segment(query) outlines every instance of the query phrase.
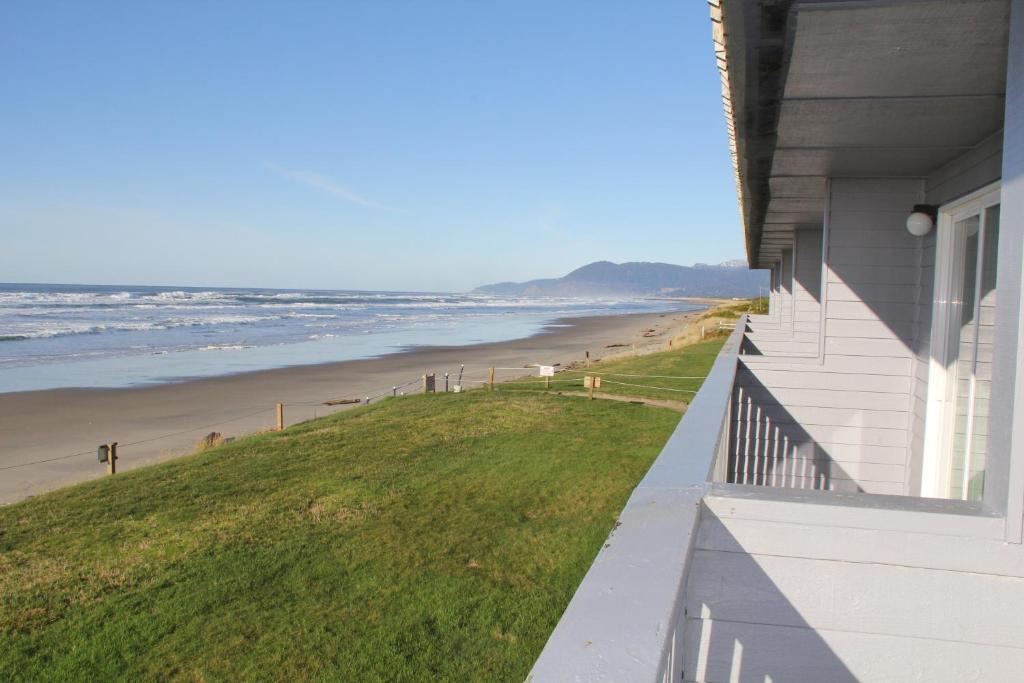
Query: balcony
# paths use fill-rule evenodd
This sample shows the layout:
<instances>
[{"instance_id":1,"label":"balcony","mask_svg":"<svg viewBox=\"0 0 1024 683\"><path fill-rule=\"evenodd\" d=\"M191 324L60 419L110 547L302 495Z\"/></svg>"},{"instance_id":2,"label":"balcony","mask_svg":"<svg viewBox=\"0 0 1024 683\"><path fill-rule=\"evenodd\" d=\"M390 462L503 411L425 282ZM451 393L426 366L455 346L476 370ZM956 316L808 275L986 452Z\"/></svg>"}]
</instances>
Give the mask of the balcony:
<instances>
[{"instance_id":1,"label":"balcony","mask_svg":"<svg viewBox=\"0 0 1024 683\"><path fill-rule=\"evenodd\" d=\"M805 476L792 469L801 458L785 458L785 438L762 440L779 444L779 452L745 450L744 430L758 421L743 413L746 335L754 323L744 318L725 344L703 386L663 450L633 494L530 673L529 681L596 681L969 680L992 680L1011 666L1024 665L1024 625L1010 615L1019 587L1002 576L980 589L977 577L1003 549L1004 519L977 503L866 493L817 475ZM1003 625L997 633L985 626L994 609ZM1011 560L1024 569L1024 553Z\"/></svg>"}]
</instances>

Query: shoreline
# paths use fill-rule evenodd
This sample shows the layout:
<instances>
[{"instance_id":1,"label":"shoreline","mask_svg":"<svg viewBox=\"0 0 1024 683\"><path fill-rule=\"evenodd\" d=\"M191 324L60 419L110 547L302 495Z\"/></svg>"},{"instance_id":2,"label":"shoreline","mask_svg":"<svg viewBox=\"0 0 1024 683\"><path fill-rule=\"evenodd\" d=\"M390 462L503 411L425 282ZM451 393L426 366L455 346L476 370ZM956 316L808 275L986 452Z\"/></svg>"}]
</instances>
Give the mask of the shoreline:
<instances>
[{"instance_id":1,"label":"shoreline","mask_svg":"<svg viewBox=\"0 0 1024 683\"><path fill-rule=\"evenodd\" d=\"M583 360L586 350L594 360L632 353L634 343L638 353L660 349L692 319L707 309L559 318L528 338L461 346L414 346L373 358L293 366L137 387L48 389L0 394L0 468L8 467L0 478L0 504L9 504L56 488L105 475L105 467L94 459L98 444L119 441L119 472L194 452L196 442L213 430L227 437L240 437L274 426L274 402L285 403L285 426L346 409L319 405L324 399L365 399L434 371L441 391L445 371L456 374L463 363L467 379L481 379L490 367L518 367L530 364L565 365ZM10 466L42 460L51 460L21 467ZM516 374L505 372L498 379Z\"/></svg>"}]
</instances>

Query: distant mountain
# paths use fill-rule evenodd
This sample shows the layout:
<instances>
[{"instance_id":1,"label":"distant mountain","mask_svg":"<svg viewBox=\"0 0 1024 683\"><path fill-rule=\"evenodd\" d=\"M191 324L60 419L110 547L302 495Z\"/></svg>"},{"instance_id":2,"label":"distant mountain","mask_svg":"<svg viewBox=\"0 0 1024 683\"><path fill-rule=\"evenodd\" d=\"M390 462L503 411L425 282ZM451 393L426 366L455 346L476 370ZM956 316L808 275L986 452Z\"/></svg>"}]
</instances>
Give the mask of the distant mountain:
<instances>
[{"instance_id":1,"label":"distant mountain","mask_svg":"<svg viewBox=\"0 0 1024 683\"><path fill-rule=\"evenodd\" d=\"M606 261L595 262L575 270L561 278L531 280L523 283L506 282L481 286L472 292L480 294L523 296L654 296L737 297L756 296L760 288L768 285L768 271L747 269L745 260L730 260L717 265L697 264L691 267L662 263L636 262L617 264Z\"/></svg>"}]
</instances>

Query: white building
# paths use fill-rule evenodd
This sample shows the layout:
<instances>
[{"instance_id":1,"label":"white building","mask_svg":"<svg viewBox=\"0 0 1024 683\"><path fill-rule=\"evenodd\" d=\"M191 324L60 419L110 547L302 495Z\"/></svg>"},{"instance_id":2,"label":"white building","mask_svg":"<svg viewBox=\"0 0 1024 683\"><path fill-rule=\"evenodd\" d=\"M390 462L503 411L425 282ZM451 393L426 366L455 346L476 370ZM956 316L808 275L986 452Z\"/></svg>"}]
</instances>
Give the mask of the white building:
<instances>
[{"instance_id":1,"label":"white building","mask_svg":"<svg viewBox=\"0 0 1024 683\"><path fill-rule=\"evenodd\" d=\"M678 429L629 502L531 673L533 681L1024 681L1024 322L1021 315L1024 232L1024 0L711 0L711 14L750 266L772 270L771 312L750 318L731 337Z\"/></svg>"}]
</instances>

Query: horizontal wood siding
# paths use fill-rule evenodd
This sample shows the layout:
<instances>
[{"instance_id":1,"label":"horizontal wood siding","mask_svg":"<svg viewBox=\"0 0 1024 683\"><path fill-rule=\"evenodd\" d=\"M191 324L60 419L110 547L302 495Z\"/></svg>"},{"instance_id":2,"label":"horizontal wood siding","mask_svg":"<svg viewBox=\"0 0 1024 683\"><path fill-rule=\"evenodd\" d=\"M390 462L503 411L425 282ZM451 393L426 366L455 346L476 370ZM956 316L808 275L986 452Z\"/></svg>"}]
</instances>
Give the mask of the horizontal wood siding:
<instances>
[{"instance_id":1,"label":"horizontal wood siding","mask_svg":"<svg viewBox=\"0 0 1024 683\"><path fill-rule=\"evenodd\" d=\"M979 144L971 150L931 173L926 182L926 200L928 204L941 205L954 200L1000 179L1002 170L1002 158L1003 132L1000 131Z\"/></svg>"},{"instance_id":2,"label":"horizontal wood siding","mask_svg":"<svg viewBox=\"0 0 1024 683\"><path fill-rule=\"evenodd\" d=\"M922 278L924 246L904 229L909 209L924 200L924 181L902 179L833 179L830 184L826 262L821 264L821 232L797 231L794 286L794 341L766 338L760 345L775 353L743 356L734 388L731 477L737 483L893 494L906 493L908 478L908 450L916 428L912 397L918 392ZM800 356L821 343L817 363L797 362ZM808 337L795 337L805 329ZM814 264L809 256L819 254Z\"/></svg>"}]
</instances>

